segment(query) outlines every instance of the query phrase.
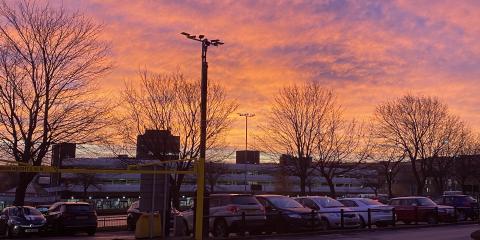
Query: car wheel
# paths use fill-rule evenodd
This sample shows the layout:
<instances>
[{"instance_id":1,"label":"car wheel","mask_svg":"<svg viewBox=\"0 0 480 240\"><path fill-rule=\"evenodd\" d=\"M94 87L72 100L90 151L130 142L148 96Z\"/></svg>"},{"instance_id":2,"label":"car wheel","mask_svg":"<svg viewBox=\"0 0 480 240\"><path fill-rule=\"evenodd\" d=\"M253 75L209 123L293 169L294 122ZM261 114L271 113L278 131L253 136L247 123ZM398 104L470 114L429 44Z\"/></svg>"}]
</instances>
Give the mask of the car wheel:
<instances>
[{"instance_id":1,"label":"car wheel","mask_svg":"<svg viewBox=\"0 0 480 240\"><path fill-rule=\"evenodd\" d=\"M458 211L457 216L457 221L463 221L467 220L467 217L465 212L463 211Z\"/></svg>"},{"instance_id":2,"label":"car wheel","mask_svg":"<svg viewBox=\"0 0 480 240\"><path fill-rule=\"evenodd\" d=\"M11 230L9 226L6 226L5 233L5 237L10 238L14 237L13 236Z\"/></svg>"},{"instance_id":3,"label":"car wheel","mask_svg":"<svg viewBox=\"0 0 480 240\"><path fill-rule=\"evenodd\" d=\"M330 229L330 225L328 219L322 218L321 221L320 226L322 231L326 231Z\"/></svg>"},{"instance_id":4,"label":"car wheel","mask_svg":"<svg viewBox=\"0 0 480 240\"><path fill-rule=\"evenodd\" d=\"M89 229L85 232L90 236L94 236L96 232L96 229L94 228L90 229Z\"/></svg>"},{"instance_id":5,"label":"car wheel","mask_svg":"<svg viewBox=\"0 0 480 240\"><path fill-rule=\"evenodd\" d=\"M262 233L262 231L257 229L256 230L252 230L248 233L251 235L261 235Z\"/></svg>"},{"instance_id":6,"label":"car wheel","mask_svg":"<svg viewBox=\"0 0 480 240\"><path fill-rule=\"evenodd\" d=\"M427 223L430 224L437 224L438 222L438 220L434 217L436 216L429 215L427 218Z\"/></svg>"},{"instance_id":7,"label":"car wheel","mask_svg":"<svg viewBox=\"0 0 480 240\"><path fill-rule=\"evenodd\" d=\"M190 236L190 232L188 226L188 224L186 220L181 221L183 222L184 226L184 236Z\"/></svg>"},{"instance_id":8,"label":"car wheel","mask_svg":"<svg viewBox=\"0 0 480 240\"><path fill-rule=\"evenodd\" d=\"M361 215L360 217L360 228L362 228L362 229L366 227L366 225L365 221Z\"/></svg>"},{"instance_id":9,"label":"car wheel","mask_svg":"<svg viewBox=\"0 0 480 240\"><path fill-rule=\"evenodd\" d=\"M217 219L214 224L213 231L213 235L216 237L228 237L229 234L228 227L227 223L222 219Z\"/></svg>"},{"instance_id":10,"label":"car wheel","mask_svg":"<svg viewBox=\"0 0 480 240\"><path fill-rule=\"evenodd\" d=\"M387 223L379 222L375 224L377 225L376 226L380 228L383 228L388 226L388 224Z\"/></svg>"},{"instance_id":11,"label":"car wheel","mask_svg":"<svg viewBox=\"0 0 480 240\"><path fill-rule=\"evenodd\" d=\"M132 221L127 220L127 230L130 231L135 231L135 227L136 227L132 222Z\"/></svg>"}]
</instances>

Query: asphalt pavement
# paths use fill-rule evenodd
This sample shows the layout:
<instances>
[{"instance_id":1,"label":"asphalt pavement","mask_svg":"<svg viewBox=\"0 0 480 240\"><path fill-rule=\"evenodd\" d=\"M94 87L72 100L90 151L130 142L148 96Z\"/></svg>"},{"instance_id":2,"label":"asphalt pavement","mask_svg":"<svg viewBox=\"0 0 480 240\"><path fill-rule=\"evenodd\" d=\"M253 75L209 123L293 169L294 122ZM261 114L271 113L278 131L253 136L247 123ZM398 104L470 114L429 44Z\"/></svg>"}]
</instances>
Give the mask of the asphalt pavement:
<instances>
[{"instance_id":1,"label":"asphalt pavement","mask_svg":"<svg viewBox=\"0 0 480 240\"><path fill-rule=\"evenodd\" d=\"M285 239L300 240L327 239L330 240L467 240L471 239L470 234L475 231L480 229L480 225L476 224L471 224L467 225L456 225L428 227L420 228L388 229L373 231L362 231L345 233L321 235L293 235L280 237L271 237L265 239L274 240L287 240Z\"/></svg>"},{"instance_id":2,"label":"asphalt pavement","mask_svg":"<svg viewBox=\"0 0 480 240\"><path fill-rule=\"evenodd\" d=\"M433 227L393 229L386 229L371 231L356 231L345 233L321 234L303 234L282 236L260 237L261 239L270 240L284 240L288 239L297 240L312 240L317 239L340 240L469 240L472 232L480 229L480 225L476 224L470 224L468 225L454 225ZM33 237L35 238L17 238L17 239L62 240L135 240L134 236L132 232L122 231L120 232L99 232L94 236L88 236L84 234L79 234L63 236ZM255 239L252 236L247 239Z\"/></svg>"}]
</instances>

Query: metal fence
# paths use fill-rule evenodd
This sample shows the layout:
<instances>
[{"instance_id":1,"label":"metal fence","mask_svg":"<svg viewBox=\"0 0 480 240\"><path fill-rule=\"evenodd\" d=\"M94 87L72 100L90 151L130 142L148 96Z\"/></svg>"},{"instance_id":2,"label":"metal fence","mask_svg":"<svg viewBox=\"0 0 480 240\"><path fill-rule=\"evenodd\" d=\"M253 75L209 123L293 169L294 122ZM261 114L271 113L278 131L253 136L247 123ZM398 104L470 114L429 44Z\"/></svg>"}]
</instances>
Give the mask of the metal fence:
<instances>
[{"instance_id":1,"label":"metal fence","mask_svg":"<svg viewBox=\"0 0 480 240\"><path fill-rule=\"evenodd\" d=\"M97 219L97 227L101 230L126 230L127 228L127 216L125 215L123 216L98 216Z\"/></svg>"},{"instance_id":2,"label":"metal fence","mask_svg":"<svg viewBox=\"0 0 480 240\"><path fill-rule=\"evenodd\" d=\"M229 215L213 216L205 216L204 222L210 222L210 229L214 237L228 237L226 236L218 236L215 232L215 224L221 222L227 226L228 232L237 235L276 234L280 234L288 232L319 232L333 230L341 231L343 229L367 228L368 229L384 227L398 228L405 227L409 225L425 225L444 224L467 223L479 223L480 215L480 207L455 207L450 210L446 210L436 207L426 207L416 206L409 210L389 208L390 221L384 219L383 225L378 223L376 216L381 210L384 214L386 209L376 209L372 208L362 211L346 210L342 209L339 211L317 211L313 210L308 213L293 213L289 211L278 211L274 213L260 214L248 214L244 212L240 212ZM256 218L264 216L264 225L252 225L252 218ZM328 223L328 214L333 214L338 216L338 224ZM351 224L352 220L352 213L358 220L358 224ZM187 229L190 234L194 231Z\"/></svg>"}]
</instances>

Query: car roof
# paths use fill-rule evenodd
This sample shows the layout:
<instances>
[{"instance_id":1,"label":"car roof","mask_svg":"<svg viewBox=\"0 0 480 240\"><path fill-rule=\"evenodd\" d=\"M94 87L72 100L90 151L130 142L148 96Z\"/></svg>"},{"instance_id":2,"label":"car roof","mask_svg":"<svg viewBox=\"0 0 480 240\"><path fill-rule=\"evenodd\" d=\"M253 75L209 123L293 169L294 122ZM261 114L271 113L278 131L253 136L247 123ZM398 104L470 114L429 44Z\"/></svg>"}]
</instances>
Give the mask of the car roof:
<instances>
[{"instance_id":1,"label":"car roof","mask_svg":"<svg viewBox=\"0 0 480 240\"><path fill-rule=\"evenodd\" d=\"M405 199L415 199L422 198L426 198L428 197L420 196L410 196L406 197L399 197L393 198L390 200Z\"/></svg>"},{"instance_id":2,"label":"car roof","mask_svg":"<svg viewBox=\"0 0 480 240\"><path fill-rule=\"evenodd\" d=\"M59 205L57 204L68 205L90 205L89 203L85 202L59 202L55 203L55 204Z\"/></svg>"},{"instance_id":3,"label":"car roof","mask_svg":"<svg viewBox=\"0 0 480 240\"><path fill-rule=\"evenodd\" d=\"M221 196L219 197L228 196L254 196L251 194L210 194L210 197L217 197Z\"/></svg>"},{"instance_id":4,"label":"car roof","mask_svg":"<svg viewBox=\"0 0 480 240\"><path fill-rule=\"evenodd\" d=\"M311 199L316 198L331 198L327 196L301 196L296 198L307 198Z\"/></svg>"},{"instance_id":5,"label":"car roof","mask_svg":"<svg viewBox=\"0 0 480 240\"><path fill-rule=\"evenodd\" d=\"M257 197L289 197L287 196L282 195L268 194L263 194L261 195L254 195Z\"/></svg>"},{"instance_id":6,"label":"car roof","mask_svg":"<svg viewBox=\"0 0 480 240\"><path fill-rule=\"evenodd\" d=\"M357 201L361 200L369 199L371 198L362 198L357 197L353 198L346 198L336 199L339 200L359 200Z\"/></svg>"},{"instance_id":7,"label":"car roof","mask_svg":"<svg viewBox=\"0 0 480 240\"><path fill-rule=\"evenodd\" d=\"M6 209L21 208L35 208L31 206L11 206L9 207L4 208Z\"/></svg>"}]
</instances>

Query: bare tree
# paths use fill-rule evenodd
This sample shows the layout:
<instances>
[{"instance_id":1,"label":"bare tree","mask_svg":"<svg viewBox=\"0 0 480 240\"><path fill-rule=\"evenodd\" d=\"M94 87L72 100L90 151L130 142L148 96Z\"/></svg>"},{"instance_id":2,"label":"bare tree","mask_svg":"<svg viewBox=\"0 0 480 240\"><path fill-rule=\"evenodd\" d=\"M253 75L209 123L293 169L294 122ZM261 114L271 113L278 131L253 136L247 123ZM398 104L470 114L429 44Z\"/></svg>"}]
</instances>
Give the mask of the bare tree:
<instances>
[{"instance_id":1,"label":"bare tree","mask_svg":"<svg viewBox=\"0 0 480 240\"><path fill-rule=\"evenodd\" d=\"M101 190L101 181L102 181L96 174L80 173L79 174L75 174L73 179L72 180L73 184L81 186L83 191L83 196L82 194L83 201L87 201L88 197L88 190L91 186L92 187L96 188L97 190Z\"/></svg>"},{"instance_id":2,"label":"bare tree","mask_svg":"<svg viewBox=\"0 0 480 240\"><path fill-rule=\"evenodd\" d=\"M301 85L294 85L285 87L281 89L274 99L273 106L267 117L267 123L261 127L263 135L259 137L259 147L272 154L277 155L285 154L292 157L288 164L281 164L283 169L280 171L289 175L298 177L300 181L300 191L303 196L306 192L307 180L309 176L313 174L314 169L311 165L311 161L318 141L320 137L320 131L325 121L324 119L326 115L334 106L334 97L332 92L323 88L317 82L311 82Z\"/></svg>"},{"instance_id":3,"label":"bare tree","mask_svg":"<svg viewBox=\"0 0 480 240\"><path fill-rule=\"evenodd\" d=\"M342 118L342 110L338 107L332 107L326 115L324 126L321 129L320 137L317 139L313 166L326 181L329 186L331 197L336 197L335 185L333 179L339 176L348 175L369 158L370 145L363 133L363 127L354 121L349 122Z\"/></svg>"},{"instance_id":4,"label":"bare tree","mask_svg":"<svg viewBox=\"0 0 480 240\"><path fill-rule=\"evenodd\" d=\"M406 156L404 152L398 152L398 148L392 148L387 145L377 143L373 146L372 153L372 157L373 163L376 167L377 171L379 175L380 181L383 181L386 185L389 197L391 199L394 195L392 187L397 175L401 168L401 164L403 163Z\"/></svg>"},{"instance_id":5,"label":"bare tree","mask_svg":"<svg viewBox=\"0 0 480 240\"><path fill-rule=\"evenodd\" d=\"M457 117L449 113L447 106L435 98L429 97L419 97L408 95L401 98L381 104L376 108L375 115L376 122L375 135L381 142L394 148L399 152L404 152L410 161L412 170L417 186L417 194L423 194L426 180L428 176L428 163L427 159L440 156L448 151L450 141L453 143L458 136L460 127L462 124Z\"/></svg>"},{"instance_id":6,"label":"bare tree","mask_svg":"<svg viewBox=\"0 0 480 240\"><path fill-rule=\"evenodd\" d=\"M175 164L176 170L186 170L191 168L193 162L199 155L200 131L199 123L200 119L200 82L188 80L179 72L164 74L157 74L144 71L140 73L140 86L136 86L127 84L123 92L124 108L125 115L121 119L121 131L128 144L135 144L136 136L148 129L161 130L168 129L175 135L180 136L180 149L179 158L187 160ZM219 155L217 150L225 146L225 136L232 124L231 114L237 109L238 105L235 101L228 98L224 89L218 84L210 83L208 87L207 132L207 150L209 154L208 158ZM184 174L177 174L172 177L171 194L174 206L178 208L180 188L184 179Z\"/></svg>"},{"instance_id":7,"label":"bare tree","mask_svg":"<svg viewBox=\"0 0 480 240\"><path fill-rule=\"evenodd\" d=\"M108 45L99 39L102 27L93 23L89 18L77 13L69 13L63 8L55 8L39 2L26 0L17 2L2 1L0 5L0 91L0 150L19 162L32 164L38 166L42 164L52 143L67 141L81 143L90 143L101 139L104 128L108 123L107 110L94 93L95 81L109 70L108 53ZM20 173L14 204L23 206L26 188L36 173Z\"/></svg>"},{"instance_id":8,"label":"bare tree","mask_svg":"<svg viewBox=\"0 0 480 240\"><path fill-rule=\"evenodd\" d=\"M206 163L205 167L206 171L205 172L206 182L210 189L210 193L214 193L215 191L215 187L217 184L220 178L221 178L225 175L228 174L229 170L225 163L223 162L214 162L210 161Z\"/></svg>"}]
</instances>

